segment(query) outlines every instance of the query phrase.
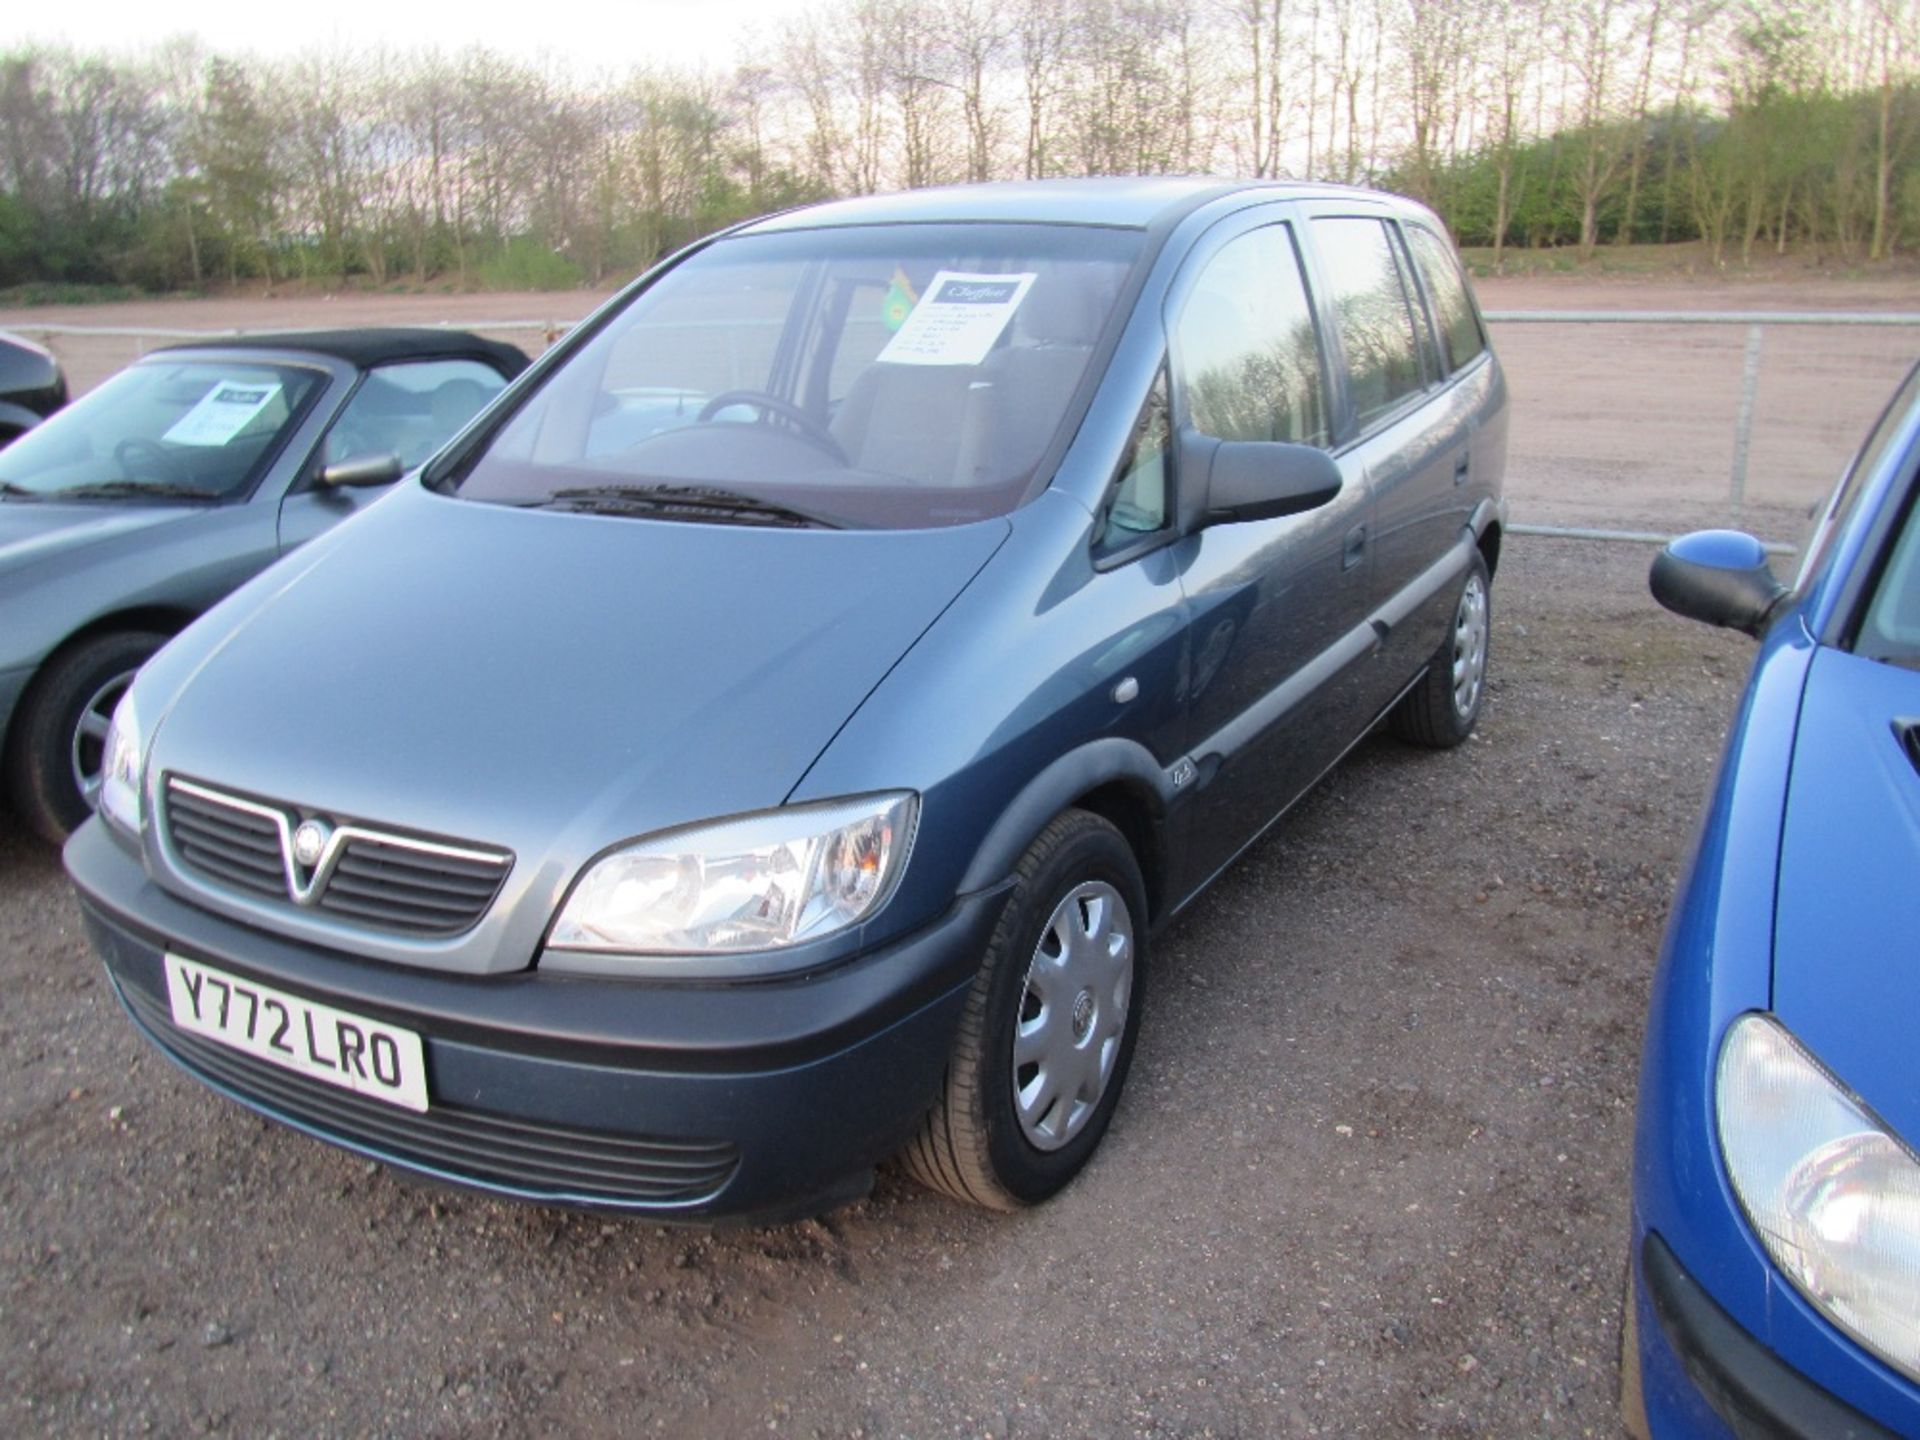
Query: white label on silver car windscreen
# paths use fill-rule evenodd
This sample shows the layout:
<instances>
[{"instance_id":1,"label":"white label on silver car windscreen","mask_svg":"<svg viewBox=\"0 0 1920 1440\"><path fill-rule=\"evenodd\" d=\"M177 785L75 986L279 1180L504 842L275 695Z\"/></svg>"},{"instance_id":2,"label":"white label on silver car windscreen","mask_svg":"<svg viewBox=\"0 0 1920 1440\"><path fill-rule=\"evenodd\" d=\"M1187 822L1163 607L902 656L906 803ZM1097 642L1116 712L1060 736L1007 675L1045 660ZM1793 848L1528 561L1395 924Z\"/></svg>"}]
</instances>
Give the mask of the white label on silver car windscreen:
<instances>
[{"instance_id":1,"label":"white label on silver car windscreen","mask_svg":"<svg viewBox=\"0 0 1920 1440\"><path fill-rule=\"evenodd\" d=\"M993 347L1036 279L1036 273L994 275L939 271L877 360L882 363L921 365L979 365Z\"/></svg>"},{"instance_id":2,"label":"white label on silver car windscreen","mask_svg":"<svg viewBox=\"0 0 1920 1440\"><path fill-rule=\"evenodd\" d=\"M280 394L281 387L278 383L254 384L224 381L215 386L184 416L161 437L165 441L181 445L208 447L222 446L233 440Z\"/></svg>"}]
</instances>

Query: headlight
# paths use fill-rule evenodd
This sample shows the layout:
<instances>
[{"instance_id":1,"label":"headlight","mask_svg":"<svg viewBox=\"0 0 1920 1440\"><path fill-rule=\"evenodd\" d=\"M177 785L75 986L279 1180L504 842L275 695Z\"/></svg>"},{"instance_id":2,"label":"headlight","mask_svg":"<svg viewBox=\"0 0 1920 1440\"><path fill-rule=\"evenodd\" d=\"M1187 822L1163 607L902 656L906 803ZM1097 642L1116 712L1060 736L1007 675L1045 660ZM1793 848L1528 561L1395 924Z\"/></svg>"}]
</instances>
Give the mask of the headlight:
<instances>
[{"instance_id":1,"label":"headlight","mask_svg":"<svg viewBox=\"0 0 1920 1440\"><path fill-rule=\"evenodd\" d=\"M1920 1161L1851 1096L1774 1020L1752 1013L1733 1024L1721 1049L1716 1089L1720 1144L1739 1199L1774 1263L1822 1314L1907 1377L1920 1381L1920 1240Z\"/></svg>"},{"instance_id":2,"label":"headlight","mask_svg":"<svg viewBox=\"0 0 1920 1440\"><path fill-rule=\"evenodd\" d=\"M96 801L98 813L128 834L137 837L141 830L142 806L140 775L142 739L130 689L117 705L104 742L101 785Z\"/></svg>"},{"instance_id":3,"label":"headlight","mask_svg":"<svg viewBox=\"0 0 1920 1440\"><path fill-rule=\"evenodd\" d=\"M605 856L586 871L565 903L548 940L548 949L647 955L724 955L781 948L827 936L854 924L876 910L890 894L910 847L918 802L911 793L897 793L849 801L785 808L645 839Z\"/></svg>"}]
</instances>

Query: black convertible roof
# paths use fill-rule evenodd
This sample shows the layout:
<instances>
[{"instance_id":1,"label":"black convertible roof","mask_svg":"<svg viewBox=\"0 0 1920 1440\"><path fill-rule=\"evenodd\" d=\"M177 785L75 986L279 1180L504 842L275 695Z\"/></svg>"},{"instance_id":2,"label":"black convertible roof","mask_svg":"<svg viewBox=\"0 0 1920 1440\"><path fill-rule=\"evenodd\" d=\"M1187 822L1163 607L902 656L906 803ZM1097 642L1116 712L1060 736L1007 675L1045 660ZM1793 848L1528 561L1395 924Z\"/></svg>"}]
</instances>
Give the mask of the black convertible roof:
<instances>
[{"instance_id":1,"label":"black convertible roof","mask_svg":"<svg viewBox=\"0 0 1920 1440\"><path fill-rule=\"evenodd\" d=\"M531 363L523 351L510 344L488 340L470 332L454 329L410 327L251 333L189 341L164 347L164 351L246 348L312 352L331 356L364 368L401 361L464 358L490 364L511 378Z\"/></svg>"}]
</instances>

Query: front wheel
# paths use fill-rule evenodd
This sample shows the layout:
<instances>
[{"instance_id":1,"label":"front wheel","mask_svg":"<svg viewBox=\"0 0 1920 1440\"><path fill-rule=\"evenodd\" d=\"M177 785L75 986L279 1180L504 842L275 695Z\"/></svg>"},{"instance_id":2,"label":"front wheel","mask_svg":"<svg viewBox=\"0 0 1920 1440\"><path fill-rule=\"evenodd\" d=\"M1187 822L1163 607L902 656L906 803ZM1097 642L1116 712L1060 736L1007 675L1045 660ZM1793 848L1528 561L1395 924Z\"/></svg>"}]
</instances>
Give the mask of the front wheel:
<instances>
[{"instance_id":1,"label":"front wheel","mask_svg":"<svg viewBox=\"0 0 1920 1440\"><path fill-rule=\"evenodd\" d=\"M1472 733L1484 703L1490 633L1490 577L1484 558L1476 551L1460 589L1447 634L1430 660L1426 674L1392 711L1388 721L1394 733L1403 740L1434 748L1450 748L1461 744Z\"/></svg>"},{"instance_id":2,"label":"front wheel","mask_svg":"<svg viewBox=\"0 0 1920 1440\"><path fill-rule=\"evenodd\" d=\"M48 662L24 695L15 718L7 762L8 788L13 806L30 827L51 844L58 845L89 815L102 778L107 730L114 710L142 664L165 642L166 636L148 632L116 632L94 636L74 644Z\"/></svg>"},{"instance_id":3,"label":"front wheel","mask_svg":"<svg viewBox=\"0 0 1920 1440\"><path fill-rule=\"evenodd\" d=\"M1102 1139L1125 1083L1142 1009L1147 914L1144 884L1131 849L1112 824L1086 811L1068 811L1051 823L1019 862L1017 887L994 932L972 986L940 1095L903 1157L908 1172L930 1188L979 1206L1007 1211L1043 1201L1065 1186L1087 1162Z\"/></svg>"}]
</instances>

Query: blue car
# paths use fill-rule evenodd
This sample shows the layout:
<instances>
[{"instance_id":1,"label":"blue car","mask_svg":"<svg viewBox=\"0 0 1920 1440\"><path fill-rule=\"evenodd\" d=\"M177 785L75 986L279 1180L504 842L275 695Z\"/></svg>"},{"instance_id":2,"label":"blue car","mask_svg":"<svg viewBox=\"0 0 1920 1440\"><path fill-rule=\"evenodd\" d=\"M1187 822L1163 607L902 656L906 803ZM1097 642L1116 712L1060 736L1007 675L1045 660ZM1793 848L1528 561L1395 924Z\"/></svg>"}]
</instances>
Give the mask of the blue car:
<instances>
[{"instance_id":1,"label":"blue car","mask_svg":"<svg viewBox=\"0 0 1920 1440\"><path fill-rule=\"evenodd\" d=\"M176 1061L214 1088L304 1131L415 1171L513 1196L691 1219L789 1214L858 1196L889 1154L946 1194L1002 1210L1045 1200L1088 1162L1119 1100L1146 998L1151 938L1379 720L1434 749L1463 743L1484 705L1490 594L1503 521L1506 386L1444 229L1419 205L1353 189L1162 179L985 186L847 201L755 221L699 244L616 296L419 474L219 605L148 664L115 709L98 809L64 850L95 941L134 1020Z\"/></svg>"},{"instance_id":2,"label":"blue car","mask_svg":"<svg viewBox=\"0 0 1920 1440\"><path fill-rule=\"evenodd\" d=\"M1759 542L1729 531L1682 537L1656 559L1651 587L1670 610L1757 635L1761 648L1728 742L1691 869L1681 885L1653 988L1640 1089L1634 1172L1631 1266L1622 1359L1623 1415L1640 1436L1920 1436L1920 1067L1915 1060L1920 998L1920 588L1920 368L1915 368L1820 513L1791 585L1774 578Z\"/></svg>"}]
</instances>

